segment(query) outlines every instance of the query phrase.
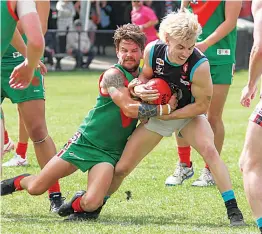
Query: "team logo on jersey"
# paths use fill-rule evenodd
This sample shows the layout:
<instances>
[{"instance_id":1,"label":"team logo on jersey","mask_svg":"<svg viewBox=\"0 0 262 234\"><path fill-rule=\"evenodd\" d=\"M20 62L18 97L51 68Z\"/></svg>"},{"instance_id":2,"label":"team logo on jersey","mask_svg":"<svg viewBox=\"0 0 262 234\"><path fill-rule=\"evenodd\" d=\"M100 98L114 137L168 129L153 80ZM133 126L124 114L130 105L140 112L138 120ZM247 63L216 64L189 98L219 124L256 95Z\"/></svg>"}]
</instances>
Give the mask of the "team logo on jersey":
<instances>
[{"instance_id":1,"label":"team logo on jersey","mask_svg":"<svg viewBox=\"0 0 262 234\"><path fill-rule=\"evenodd\" d=\"M227 56L231 54L231 53L230 49L217 49L217 55L226 55Z\"/></svg>"},{"instance_id":2,"label":"team logo on jersey","mask_svg":"<svg viewBox=\"0 0 262 234\"><path fill-rule=\"evenodd\" d=\"M163 74L164 68L159 65L156 65L156 68L154 72L155 73L158 75L163 75L164 73Z\"/></svg>"},{"instance_id":3,"label":"team logo on jersey","mask_svg":"<svg viewBox=\"0 0 262 234\"><path fill-rule=\"evenodd\" d=\"M164 60L160 58L157 58L156 60L156 64L161 65L159 66L164 66Z\"/></svg>"},{"instance_id":4,"label":"team logo on jersey","mask_svg":"<svg viewBox=\"0 0 262 234\"><path fill-rule=\"evenodd\" d=\"M22 56L23 55L19 52L13 52L13 58L17 58Z\"/></svg>"}]
</instances>

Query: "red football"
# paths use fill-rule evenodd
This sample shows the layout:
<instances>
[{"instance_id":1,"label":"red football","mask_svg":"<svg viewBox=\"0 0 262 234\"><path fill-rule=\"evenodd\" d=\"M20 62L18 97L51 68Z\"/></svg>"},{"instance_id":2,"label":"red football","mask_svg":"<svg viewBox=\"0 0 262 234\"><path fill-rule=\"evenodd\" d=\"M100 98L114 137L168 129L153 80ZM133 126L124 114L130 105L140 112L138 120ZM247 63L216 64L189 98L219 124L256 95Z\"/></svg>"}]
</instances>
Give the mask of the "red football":
<instances>
[{"instance_id":1,"label":"red football","mask_svg":"<svg viewBox=\"0 0 262 234\"><path fill-rule=\"evenodd\" d=\"M159 104L163 105L167 104L170 99L172 95L171 89L170 88L167 82L160 78L151 78L146 84L146 86L152 88L150 89L155 89L159 91L160 95L158 99L151 102L154 104L161 105Z\"/></svg>"}]
</instances>

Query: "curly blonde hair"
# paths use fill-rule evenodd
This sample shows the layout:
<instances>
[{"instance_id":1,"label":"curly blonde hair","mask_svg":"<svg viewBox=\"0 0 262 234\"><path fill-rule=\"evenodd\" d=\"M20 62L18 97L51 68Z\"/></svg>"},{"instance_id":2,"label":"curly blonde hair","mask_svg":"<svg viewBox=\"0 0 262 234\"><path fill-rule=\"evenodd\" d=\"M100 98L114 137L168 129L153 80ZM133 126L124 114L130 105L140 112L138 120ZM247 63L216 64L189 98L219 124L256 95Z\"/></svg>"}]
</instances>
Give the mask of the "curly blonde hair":
<instances>
[{"instance_id":1,"label":"curly blonde hair","mask_svg":"<svg viewBox=\"0 0 262 234\"><path fill-rule=\"evenodd\" d=\"M186 41L191 39L195 39L195 41L202 32L202 30L201 26L198 21L197 15L194 14L190 12L186 9L184 9L177 12L173 12L164 17L160 25L159 32L159 36L162 41L166 43L166 36L168 35L173 38L176 39Z\"/></svg>"}]
</instances>

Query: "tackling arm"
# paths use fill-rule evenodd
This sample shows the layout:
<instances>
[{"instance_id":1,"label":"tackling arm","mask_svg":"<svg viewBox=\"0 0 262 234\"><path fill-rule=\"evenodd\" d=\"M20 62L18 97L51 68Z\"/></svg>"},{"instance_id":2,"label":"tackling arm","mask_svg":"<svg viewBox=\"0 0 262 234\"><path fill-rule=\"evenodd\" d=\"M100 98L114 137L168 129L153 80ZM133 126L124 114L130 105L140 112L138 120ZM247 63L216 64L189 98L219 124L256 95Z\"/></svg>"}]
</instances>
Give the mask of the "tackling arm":
<instances>
[{"instance_id":1,"label":"tackling arm","mask_svg":"<svg viewBox=\"0 0 262 234\"><path fill-rule=\"evenodd\" d=\"M126 116L132 118L137 118L141 119L148 118L156 116L159 116L163 114L169 114L171 111L170 106L166 105L151 105L137 101L133 100L130 95L128 88L124 84L124 77L123 73L116 69L112 68L105 72L102 79L101 84L102 91L109 94L116 105L120 107Z\"/></svg>"}]
</instances>

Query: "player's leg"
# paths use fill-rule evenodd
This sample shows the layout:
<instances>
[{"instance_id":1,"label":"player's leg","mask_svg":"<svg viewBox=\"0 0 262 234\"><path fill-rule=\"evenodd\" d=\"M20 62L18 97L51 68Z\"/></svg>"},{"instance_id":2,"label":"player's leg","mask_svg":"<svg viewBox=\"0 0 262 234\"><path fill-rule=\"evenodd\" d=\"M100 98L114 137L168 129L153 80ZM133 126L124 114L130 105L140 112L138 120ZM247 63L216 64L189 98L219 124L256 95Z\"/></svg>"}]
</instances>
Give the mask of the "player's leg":
<instances>
[{"instance_id":1,"label":"player's leg","mask_svg":"<svg viewBox=\"0 0 262 234\"><path fill-rule=\"evenodd\" d=\"M262 116L258 112L254 114L256 115L252 114L248 125L244 147L241 155L240 162L240 166L242 170L243 174L243 179L246 196L251 208L254 217L256 218L257 224L262 232L262 186L261 182L262 174L262 147L261 143L262 129L261 122ZM259 110L261 110L262 102L261 100Z\"/></svg>"},{"instance_id":2,"label":"player's leg","mask_svg":"<svg viewBox=\"0 0 262 234\"><path fill-rule=\"evenodd\" d=\"M204 116L197 116L182 129L181 132L182 135L185 139L193 148L197 150L199 154L203 157L204 161L208 164L218 188L221 194L226 206L228 215L231 225L244 225L243 217L239 209L238 209L231 182L228 170L227 170L226 166L219 156L214 144L214 135L210 125L207 120ZM199 133L201 133L201 138L199 134Z\"/></svg>"},{"instance_id":3,"label":"player's leg","mask_svg":"<svg viewBox=\"0 0 262 234\"><path fill-rule=\"evenodd\" d=\"M157 133L149 130L142 124L140 124L130 137L126 145L122 155L120 159L115 168L115 171L112 183L108 192L109 195L113 194L120 186L125 177L133 171L133 170L147 154L151 152L156 145L160 142L163 137Z\"/></svg>"},{"instance_id":4,"label":"player's leg","mask_svg":"<svg viewBox=\"0 0 262 234\"><path fill-rule=\"evenodd\" d=\"M224 141L225 134L224 125L222 118L224 107L232 80L234 68L234 64L227 64L223 65L211 65L211 73L213 85L213 91L212 100L208 112L208 120L214 133L214 138L215 146L219 154L221 154L222 149ZM192 185L195 186L209 186L215 184L211 173L208 164L206 164L201 175Z\"/></svg>"},{"instance_id":5,"label":"player's leg","mask_svg":"<svg viewBox=\"0 0 262 234\"><path fill-rule=\"evenodd\" d=\"M19 136L15 154L13 158L3 164L3 166L23 166L28 165L27 156L26 154L27 150L29 137L26 129L24 123L23 119L18 108L19 118Z\"/></svg>"},{"instance_id":6,"label":"player's leg","mask_svg":"<svg viewBox=\"0 0 262 234\"><path fill-rule=\"evenodd\" d=\"M44 168L40 171L39 175L35 175L25 174L17 176L16 177L1 181L1 196L8 195L21 190L27 190L30 195L40 195L47 191L49 187L51 187L57 180L61 178L69 175L76 171L77 167L64 160L59 157L55 156L48 162Z\"/></svg>"},{"instance_id":7,"label":"player's leg","mask_svg":"<svg viewBox=\"0 0 262 234\"><path fill-rule=\"evenodd\" d=\"M72 162L80 168L84 172L88 171L88 184L87 191L82 190L77 192L70 201L62 205L57 213L61 216L69 216L66 220L74 221L79 220L94 219L98 218L100 212L107 199L106 195L112 180L114 171L114 167L121 155L120 152L114 152L106 151L94 145L89 141L81 135L79 138L80 146L77 152L73 151L68 155L66 160L71 159L68 157L71 157ZM64 158L63 154L61 158Z\"/></svg>"},{"instance_id":8,"label":"player's leg","mask_svg":"<svg viewBox=\"0 0 262 234\"><path fill-rule=\"evenodd\" d=\"M191 154L191 148L187 142L183 138L176 136L177 148L177 150L179 158L179 162L178 162L176 167L174 173L167 178L165 182L165 185L170 186L180 185L182 184L184 180L191 178L194 174L193 165L191 161L191 157L190 152Z\"/></svg>"},{"instance_id":9,"label":"player's leg","mask_svg":"<svg viewBox=\"0 0 262 234\"><path fill-rule=\"evenodd\" d=\"M3 109L1 107L1 111L3 119L2 118L3 124L3 128L4 134L3 138L4 142L3 150L3 154L10 152L13 150L14 150L15 146L15 145L13 141L9 136L7 129L5 127L5 121Z\"/></svg>"}]
</instances>

